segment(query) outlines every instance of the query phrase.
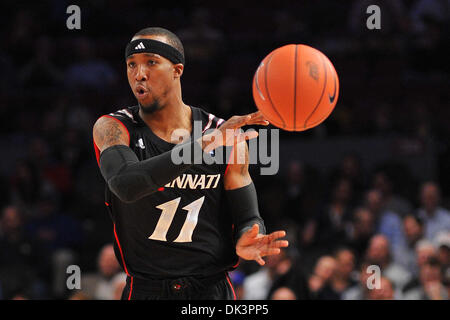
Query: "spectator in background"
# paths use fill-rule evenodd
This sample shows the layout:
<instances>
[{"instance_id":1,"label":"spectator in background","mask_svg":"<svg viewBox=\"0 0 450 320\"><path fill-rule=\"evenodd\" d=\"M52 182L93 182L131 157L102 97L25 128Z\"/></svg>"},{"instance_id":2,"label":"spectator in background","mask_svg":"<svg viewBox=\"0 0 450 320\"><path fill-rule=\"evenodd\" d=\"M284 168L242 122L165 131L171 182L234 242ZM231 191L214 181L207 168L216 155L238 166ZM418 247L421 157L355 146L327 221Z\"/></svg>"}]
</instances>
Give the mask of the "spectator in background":
<instances>
[{"instance_id":1,"label":"spectator in background","mask_svg":"<svg viewBox=\"0 0 450 320\"><path fill-rule=\"evenodd\" d=\"M349 227L351 223L352 213L352 205L353 191L351 181L347 179L339 179L333 188L330 201L324 207L320 212L317 218L311 221L314 237L320 248L328 250L335 248L346 243L348 238Z\"/></svg>"},{"instance_id":2,"label":"spectator in background","mask_svg":"<svg viewBox=\"0 0 450 320\"><path fill-rule=\"evenodd\" d=\"M336 181L339 179L347 179L351 181L356 197L359 198L360 194L365 188L366 181L362 169L362 164L359 155L355 154L348 154L344 156L336 169L331 172L330 179L332 181Z\"/></svg>"},{"instance_id":3,"label":"spectator in background","mask_svg":"<svg viewBox=\"0 0 450 320\"><path fill-rule=\"evenodd\" d=\"M374 274L368 269L371 264L369 261L363 261L360 266L359 280L356 285L350 288L344 292L342 296L342 300L401 300L401 292L395 289L392 281L388 278L384 276L380 276L379 288L375 287L369 287L368 283L369 277Z\"/></svg>"},{"instance_id":4,"label":"spectator in background","mask_svg":"<svg viewBox=\"0 0 450 320\"><path fill-rule=\"evenodd\" d=\"M274 291L270 296L269 299L272 300L297 300L297 296L295 295L294 291L287 287L280 287Z\"/></svg>"},{"instance_id":5,"label":"spectator in background","mask_svg":"<svg viewBox=\"0 0 450 320\"><path fill-rule=\"evenodd\" d=\"M41 282L44 280L43 275L50 265L48 257L39 246L30 236L26 231L24 227L24 217L18 207L11 205L3 208L0 220L0 284L2 291L3 299L9 299L18 294L38 298L46 298L48 293L48 288Z\"/></svg>"},{"instance_id":6,"label":"spectator in background","mask_svg":"<svg viewBox=\"0 0 450 320\"><path fill-rule=\"evenodd\" d=\"M441 266L438 259L433 257L426 261L426 263L421 266L420 270L419 283L415 287L407 289L403 297L407 300L447 300L448 298L447 291L442 281L442 277Z\"/></svg>"},{"instance_id":7,"label":"spectator in background","mask_svg":"<svg viewBox=\"0 0 450 320\"><path fill-rule=\"evenodd\" d=\"M414 3L411 9L410 14L412 29L413 32L421 35L425 35L427 30L427 21L436 21L443 22L449 17L445 15L448 14L448 2L444 0L419 0Z\"/></svg>"},{"instance_id":8,"label":"spectator in background","mask_svg":"<svg viewBox=\"0 0 450 320\"><path fill-rule=\"evenodd\" d=\"M424 231L424 225L422 219L414 215L410 214L403 218L403 229L406 241L392 248L394 262L395 262L407 269L412 275L418 275L418 268L416 256L416 246L419 241L423 238Z\"/></svg>"},{"instance_id":9,"label":"spectator in background","mask_svg":"<svg viewBox=\"0 0 450 320\"><path fill-rule=\"evenodd\" d=\"M355 265L355 259L354 255L352 251L346 248L339 248L336 252L334 256L336 262L336 266L331 276L325 285L319 290L317 294L317 298L321 300L341 300L342 297L345 291L351 288L357 284L357 282L354 278L353 272Z\"/></svg>"},{"instance_id":10,"label":"spectator in background","mask_svg":"<svg viewBox=\"0 0 450 320\"><path fill-rule=\"evenodd\" d=\"M336 259L331 256L327 255L320 257L317 261L312 274L308 280L308 287L310 292L313 299L317 299L319 297L321 290L326 287L329 283L337 267Z\"/></svg>"},{"instance_id":11,"label":"spectator in background","mask_svg":"<svg viewBox=\"0 0 450 320\"><path fill-rule=\"evenodd\" d=\"M96 56L95 47L94 43L89 39L85 37L80 37L75 43L75 49L78 56L78 61L68 67L66 71L65 83L67 87L71 89L73 88L92 89L99 90L111 87L116 83L117 79L116 73L107 62Z\"/></svg>"},{"instance_id":12,"label":"spectator in background","mask_svg":"<svg viewBox=\"0 0 450 320\"><path fill-rule=\"evenodd\" d=\"M420 286L420 271L427 262L431 259L437 259L437 251L435 245L431 242L426 239L420 239L416 244L415 249L416 265L415 269L416 271L413 276L403 289L403 292L406 292L413 288Z\"/></svg>"},{"instance_id":13,"label":"spectator in background","mask_svg":"<svg viewBox=\"0 0 450 320\"><path fill-rule=\"evenodd\" d=\"M83 230L79 221L61 212L59 208L58 201L55 195L49 194L44 194L38 200L30 215L29 220L25 226L25 230L34 243L41 247L45 257L47 257L51 264L45 271L44 277L48 282L52 284L51 293L56 298L64 298L67 290L66 283L66 270L67 266L75 262L77 258L77 253L83 241Z\"/></svg>"},{"instance_id":14,"label":"spectator in background","mask_svg":"<svg viewBox=\"0 0 450 320\"><path fill-rule=\"evenodd\" d=\"M19 71L19 81L25 89L33 88L46 89L52 90L53 88L58 87L62 84L64 77L63 72L56 66L52 60L54 51L54 44L56 43L46 36L40 36L35 42L35 47L32 52L36 55Z\"/></svg>"},{"instance_id":15,"label":"spectator in background","mask_svg":"<svg viewBox=\"0 0 450 320\"><path fill-rule=\"evenodd\" d=\"M291 262L290 258L286 256L286 250L281 250L280 254L273 256L267 256L265 259L267 263L256 272L246 277L243 284L243 299L248 300L258 300L267 299L272 286L277 279L288 272L291 267Z\"/></svg>"},{"instance_id":16,"label":"spectator in background","mask_svg":"<svg viewBox=\"0 0 450 320\"><path fill-rule=\"evenodd\" d=\"M367 299L370 300L395 300L395 292L394 290L392 281L388 278L382 276L380 280L380 288L375 288L367 290Z\"/></svg>"},{"instance_id":17,"label":"spectator in background","mask_svg":"<svg viewBox=\"0 0 450 320\"><path fill-rule=\"evenodd\" d=\"M59 249L76 249L81 243L83 238L83 234L81 226L79 222L71 217L60 212L58 207L57 200L53 195L44 195L39 199L35 210L26 226L27 234L40 244L47 250L49 254L52 254Z\"/></svg>"},{"instance_id":18,"label":"spectator in background","mask_svg":"<svg viewBox=\"0 0 450 320\"><path fill-rule=\"evenodd\" d=\"M82 276L81 283L82 292L91 299L100 300L120 300L121 295L126 282L126 274L120 270L121 268L114 254L114 248L112 244L104 245L99 254L97 263L98 267L98 271L93 274L89 274Z\"/></svg>"},{"instance_id":19,"label":"spectator in background","mask_svg":"<svg viewBox=\"0 0 450 320\"><path fill-rule=\"evenodd\" d=\"M450 232L450 211L447 210L439 206L441 198L439 186L433 182L425 182L421 187L420 198L422 207L418 211L418 216L422 218L425 224L425 237L432 242L437 235L440 231Z\"/></svg>"},{"instance_id":20,"label":"spectator in background","mask_svg":"<svg viewBox=\"0 0 450 320\"><path fill-rule=\"evenodd\" d=\"M68 297L68 300L90 300L91 298L82 292L78 291L76 291Z\"/></svg>"},{"instance_id":21,"label":"spectator in background","mask_svg":"<svg viewBox=\"0 0 450 320\"><path fill-rule=\"evenodd\" d=\"M410 202L404 198L394 192L394 182L392 174L388 174L387 170L380 170L375 173L373 180L373 187L381 193L383 206L383 211L389 211L401 216L408 214L414 210Z\"/></svg>"},{"instance_id":22,"label":"spectator in background","mask_svg":"<svg viewBox=\"0 0 450 320\"><path fill-rule=\"evenodd\" d=\"M386 236L393 248L394 247L404 244L405 240L402 230L402 222L400 216L393 212L385 208L383 200L382 193L375 189L371 189L366 193L365 198L365 204L370 211L374 214L376 222L376 231Z\"/></svg>"},{"instance_id":23,"label":"spectator in background","mask_svg":"<svg viewBox=\"0 0 450 320\"><path fill-rule=\"evenodd\" d=\"M375 233L375 218L373 213L368 209L364 207L359 207L354 210L353 214L352 227L349 239L348 245L352 248L356 255L356 259L359 263L363 259L370 240Z\"/></svg>"},{"instance_id":24,"label":"spectator in background","mask_svg":"<svg viewBox=\"0 0 450 320\"><path fill-rule=\"evenodd\" d=\"M442 267L442 270L445 281L450 280L450 232L443 232L439 234L438 235L435 240L437 248L437 257Z\"/></svg>"},{"instance_id":25,"label":"spectator in background","mask_svg":"<svg viewBox=\"0 0 450 320\"><path fill-rule=\"evenodd\" d=\"M308 287L307 279L305 271L304 260L301 256L297 255L294 247L284 250L285 258L280 261L277 269L279 275L273 282L268 294L267 299L282 299L283 296L287 300L294 298L300 300L309 300L311 297Z\"/></svg>"},{"instance_id":26,"label":"spectator in background","mask_svg":"<svg viewBox=\"0 0 450 320\"><path fill-rule=\"evenodd\" d=\"M37 168L30 162L25 160L21 160L17 162L14 172L10 178L11 192L11 198L14 203L19 203L25 205L30 205L34 204L38 197L41 190L41 186L43 182L40 178Z\"/></svg>"},{"instance_id":27,"label":"spectator in background","mask_svg":"<svg viewBox=\"0 0 450 320\"><path fill-rule=\"evenodd\" d=\"M196 62L201 61L207 61L209 62L214 61L219 52L220 46L224 40L222 32L214 27L212 23L213 21L213 16L208 8L197 8L191 13L190 20L189 26L177 32L185 45L185 50L190 59Z\"/></svg>"},{"instance_id":28,"label":"spectator in background","mask_svg":"<svg viewBox=\"0 0 450 320\"><path fill-rule=\"evenodd\" d=\"M362 261L359 267L358 281L354 286L349 288L342 294L341 299L344 300L363 300L367 298L369 287L368 289L367 281L371 273L367 271L371 263L366 260Z\"/></svg>"},{"instance_id":29,"label":"spectator in background","mask_svg":"<svg viewBox=\"0 0 450 320\"><path fill-rule=\"evenodd\" d=\"M431 242L425 239L418 241L416 245L416 253L417 265L419 269L423 267L423 266L429 259L438 257L437 256L437 251L435 245Z\"/></svg>"},{"instance_id":30,"label":"spectator in background","mask_svg":"<svg viewBox=\"0 0 450 320\"><path fill-rule=\"evenodd\" d=\"M400 292L405 285L409 282L411 278L411 274L407 270L401 266L393 262L391 254L389 241L386 236L380 234L376 234L370 241L369 246L367 250L366 257L367 260L370 264L379 266L381 270L382 275L386 277L391 280L395 288Z\"/></svg>"},{"instance_id":31,"label":"spectator in background","mask_svg":"<svg viewBox=\"0 0 450 320\"><path fill-rule=\"evenodd\" d=\"M306 221L312 217L318 206L320 194L318 190L319 180L308 166L302 162L297 160L291 160L288 165L286 176L285 174L286 183L283 188L286 195L284 208L283 209L286 215L301 227L303 227Z\"/></svg>"}]
</instances>

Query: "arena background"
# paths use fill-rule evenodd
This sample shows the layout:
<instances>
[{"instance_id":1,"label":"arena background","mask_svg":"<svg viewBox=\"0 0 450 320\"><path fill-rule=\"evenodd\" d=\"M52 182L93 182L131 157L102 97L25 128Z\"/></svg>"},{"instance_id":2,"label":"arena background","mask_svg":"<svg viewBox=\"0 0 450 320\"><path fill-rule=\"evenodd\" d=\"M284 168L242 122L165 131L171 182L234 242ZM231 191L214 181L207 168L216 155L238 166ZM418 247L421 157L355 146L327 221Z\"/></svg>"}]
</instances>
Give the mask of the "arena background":
<instances>
[{"instance_id":1,"label":"arena background","mask_svg":"<svg viewBox=\"0 0 450 320\"><path fill-rule=\"evenodd\" d=\"M147 26L160 26L175 32L184 43L187 63L182 80L183 98L186 103L201 107L223 118L255 111L251 90L253 73L262 59L275 48L290 43L307 44L320 50L330 58L338 73L341 87L337 106L329 118L316 128L300 133L280 132L280 172L273 176L259 176L258 164L250 167L257 188L261 212L269 229L287 228L292 247L261 269L253 262L243 262L231 275L240 299L269 299L276 288L289 287L298 299L342 298L328 292L334 276L339 273L340 258L335 256L329 282L315 287L316 264L323 255L335 255L336 248L344 246L352 251L349 275L358 286L360 265L366 262L370 237L380 232L377 228L379 214L375 208L369 208L367 229L364 240L357 239L358 217L356 208L371 206L366 199L368 190L378 190L382 196L378 205L401 219L409 214L416 215L421 205L420 190L425 181L434 181L441 189L441 206L448 209L450 204L449 45L449 2L442 0L351 1L347 0L229 2L225 5L206 1L194 1L162 6L149 1L54 1L33 2L7 1L1 3L2 21L0 51L0 145L2 157L0 164L0 299L117 299L123 277L109 249L113 239L112 225L104 206L104 183L96 163L92 140L92 125L99 116L136 103L127 83L123 54L125 46L135 32ZM434 243L441 273L439 281L447 298L449 289L448 238L428 239ZM69 290L66 285L68 265L79 265L83 279L81 290ZM81 8L81 30L68 30L66 8L73 3ZM381 30L369 30L366 25L368 5L381 7ZM429 298L418 271L417 281L405 289L424 291L423 299ZM408 291L395 285L395 299L408 298ZM344 212L341 220L328 219L333 209ZM383 232L397 232L405 238L402 228ZM244 282L258 273L251 283Z\"/></svg>"}]
</instances>

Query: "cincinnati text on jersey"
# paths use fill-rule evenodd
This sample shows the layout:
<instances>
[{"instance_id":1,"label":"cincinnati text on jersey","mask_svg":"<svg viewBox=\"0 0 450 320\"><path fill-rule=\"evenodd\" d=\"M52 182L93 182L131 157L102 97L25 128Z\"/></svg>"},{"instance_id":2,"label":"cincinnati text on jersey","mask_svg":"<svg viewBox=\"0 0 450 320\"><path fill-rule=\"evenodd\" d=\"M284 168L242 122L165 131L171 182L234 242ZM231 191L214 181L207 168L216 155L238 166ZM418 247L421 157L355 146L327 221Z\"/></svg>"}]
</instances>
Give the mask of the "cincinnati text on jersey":
<instances>
[{"instance_id":1,"label":"cincinnati text on jersey","mask_svg":"<svg viewBox=\"0 0 450 320\"><path fill-rule=\"evenodd\" d=\"M171 182L168 183L163 187L168 188L191 189L213 189L217 187L221 176L221 174L210 175L204 174L196 174L194 175L190 174L184 174L181 176L179 176Z\"/></svg>"}]
</instances>

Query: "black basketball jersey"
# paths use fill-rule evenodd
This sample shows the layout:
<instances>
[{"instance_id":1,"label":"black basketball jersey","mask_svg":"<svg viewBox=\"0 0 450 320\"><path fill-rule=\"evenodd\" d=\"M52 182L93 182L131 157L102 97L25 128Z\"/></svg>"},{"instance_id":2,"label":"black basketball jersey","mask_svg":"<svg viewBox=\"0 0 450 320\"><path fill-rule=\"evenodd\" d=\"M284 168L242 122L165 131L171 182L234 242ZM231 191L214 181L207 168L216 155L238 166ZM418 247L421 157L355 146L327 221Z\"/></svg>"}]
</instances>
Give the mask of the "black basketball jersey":
<instances>
[{"instance_id":1,"label":"black basketball jersey","mask_svg":"<svg viewBox=\"0 0 450 320\"><path fill-rule=\"evenodd\" d=\"M208 165L204 164L193 165L174 180L159 188L158 191L133 203L124 203L106 187L106 204L114 224L116 257L127 274L139 278L162 279L186 276L206 276L232 269L238 260L233 242L233 228L231 216L224 195L223 179L228 166L224 163ZM155 135L138 114L139 106L134 106L106 115L120 121L129 133L129 146L141 161L171 150L175 145L164 140ZM225 121L197 107L191 107L193 121L201 121L203 130L217 127ZM99 150L95 147L98 161Z\"/></svg>"}]
</instances>

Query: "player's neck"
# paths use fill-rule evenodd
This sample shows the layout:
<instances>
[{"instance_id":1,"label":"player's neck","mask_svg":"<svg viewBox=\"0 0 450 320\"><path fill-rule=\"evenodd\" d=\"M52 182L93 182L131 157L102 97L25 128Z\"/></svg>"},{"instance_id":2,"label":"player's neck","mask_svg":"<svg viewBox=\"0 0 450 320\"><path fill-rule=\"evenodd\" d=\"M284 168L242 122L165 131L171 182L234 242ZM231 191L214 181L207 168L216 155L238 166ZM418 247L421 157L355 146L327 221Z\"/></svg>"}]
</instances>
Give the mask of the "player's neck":
<instances>
[{"instance_id":1,"label":"player's neck","mask_svg":"<svg viewBox=\"0 0 450 320\"><path fill-rule=\"evenodd\" d=\"M191 108L184 103L180 98L178 98L165 104L162 109L149 114L147 114L139 110L139 114L141 118L150 128L154 133L164 140L169 141L173 131L176 129L182 129L186 130L190 133L192 129L192 113Z\"/></svg>"}]
</instances>

